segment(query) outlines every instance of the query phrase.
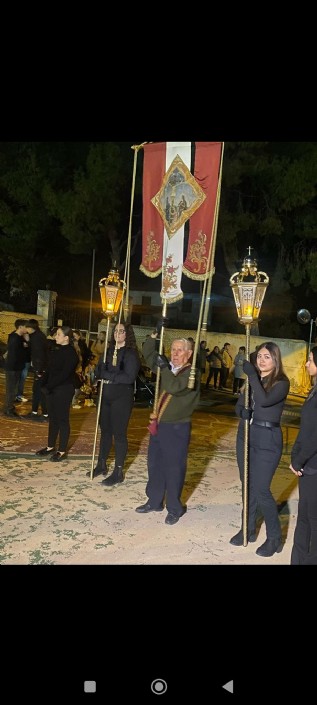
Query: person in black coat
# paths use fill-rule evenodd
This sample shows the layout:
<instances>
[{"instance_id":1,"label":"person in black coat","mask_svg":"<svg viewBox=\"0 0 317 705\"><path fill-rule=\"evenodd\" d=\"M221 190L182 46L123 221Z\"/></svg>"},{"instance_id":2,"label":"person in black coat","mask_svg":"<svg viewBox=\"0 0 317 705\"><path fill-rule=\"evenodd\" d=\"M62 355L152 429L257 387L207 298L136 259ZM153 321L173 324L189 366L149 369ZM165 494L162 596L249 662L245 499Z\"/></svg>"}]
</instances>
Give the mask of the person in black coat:
<instances>
[{"instance_id":1,"label":"person in black coat","mask_svg":"<svg viewBox=\"0 0 317 705\"><path fill-rule=\"evenodd\" d=\"M256 367L249 361L243 362L243 369L249 378L250 388L250 408L244 409L244 394L240 394L236 406L236 413L242 419L238 427L237 440L237 458L241 480L243 484L244 458L244 426L245 420L250 420L249 435L248 540L253 543L256 539L256 515L258 506L264 517L266 526L267 538L263 545L256 550L257 555L268 557L281 550L281 530L276 503L271 493L270 486L282 454L283 440L280 422L284 405L289 389L290 383L284 372L279 348L274 342L267 342L259 346L257 353ZM243 533L242 528L236 535L231 538L230 543L237 546L243 545Z\"/></svg>"},{"instance_id":2,"label":"person in black coat","mask_svg":"<svg viewBox=\"0 0 317 705\"><path fill-rule=\"evenodd\" d=\"M317 565L317 421L317 346L314 346L309 354L306 365L309 375L314 379L314 385L302 407L300 429L292 450L290 468L294 474L299 477L299 496L297 522L295 529L291 560L291 565Z\"/></svg>"},{"instance_id":3,"label":"person in black coat","mask_svg":"<svg viewBox=\"0 0 317 705\"><path fill-rule=\"evenodd\" d=\"M42 456L51 455L51 460L57 462L63 460L66 456L67 446L70 433L70 424L69 419L71 402L74 394L75 384L75 371L78 364L78 357L72 343L73 339L73 334L72 329L67 326L63 326L57 329L56 338L56 349L50 356L48 363L47 369L42 378L43 382L42 392L46 395L49 418L48 443L47 447L43 448L36 452L36 455ZM59 435L59 449L55 452L55 446Z\"/></svg>"},{"instance_id":4,"label":"person in black coat","mask_svg":"<svg viewBox=\"0 0 317 705\"><path fill-rule=\"evenodd\" d=\"M32 389L32 411L28 414L24 416L24 419L43 420L48 418L46 398L42 393L42 377L47 368L48 360L48 344L46 335L40 330L38 320L36 319L30 319L27 324L27 331L29 335L29 342L31 362L31 371L34 375L34 379ZM41 406L42 416L39 413L39 406Z\"/></svg>"},{"instance_id":5,"label":"person in black coat","mask_svg":"<svg viewBox=\"0 0 317 705\"><path fill-rule=\"evenodd\" d=\"M101 434L97 467L94 468L93 476L95 477L101 474L106 475L108 471L106 463L114 440L115 464L113 472L108 478L102 480L102 484L109 486L120 483L124 480L123 468L128 449L127 432L129 422L133 407L135 383L140 367L140 359L137 349L134 331L130 324L120 322L115 326L106 355L106 361L101 357L95 369L95 380L104 379L100 416L100 422ZM113 358L115 347L117 347L117 361L114 365ZM90 477L90 470L85 474Z\"/></svg>"},{"instance_id":6,"label":"person in black coat","mask_svg":"<svg viewBox=\"0 0 317 705\"><path fill-rule=\"evenodd\" d=\"M15 411L15 404L19 379L22 371L25 365L27 352L23 345L24 341L23 337L27 331L26 325L28 320L18 318L15 322L15 331L9 334L8 339L8 347L5 359L6 393L4 410L4 414L11 418L20 419L20 415Z\"/></svg>"}]
</instances>

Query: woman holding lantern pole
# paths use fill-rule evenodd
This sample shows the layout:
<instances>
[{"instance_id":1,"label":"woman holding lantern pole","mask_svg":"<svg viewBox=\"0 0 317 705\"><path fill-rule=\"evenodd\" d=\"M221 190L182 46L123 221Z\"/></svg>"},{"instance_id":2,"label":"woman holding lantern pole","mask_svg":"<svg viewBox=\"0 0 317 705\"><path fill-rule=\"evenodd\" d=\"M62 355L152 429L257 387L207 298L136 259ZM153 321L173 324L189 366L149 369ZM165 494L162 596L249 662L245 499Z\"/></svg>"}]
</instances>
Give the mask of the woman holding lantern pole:
<instances>
[{"instance_id":1,"label":"woman holding lantern pole","mask_svg":"<svg viewBox=\"0 0 317 705\"><path fill-rule=\"evenodd\" d=\"M115 466L111 475L101 482L108 487L124 481L123 468L128 448L127 433L128 425L133 408L135 383L140 367L140 361L133 329L130 324L121 322L116 324L110 342L105 363L101 357L95 369L95 380L104 380L101 403L100 420L101 435L97 465L92 476L107 475L108 469L106 463L114 440ZM86 475L91 476L89 471Z\"/></svg>"},{"instance_id":2,"label":"woman holding lantern pole","mask_svg":"<svg viewBox=\"0 0 317 705\"><path fill-rule=\"evenodd\" d=\"M288 379L284 372L279 348L274 342L267 342L258 347L255 365L248 361L243 362L243 370L249 378L250 390L250 408L244 409L244 395L240 394L236 407L236 413L243 421L239 424L237 436L237 458L241 481L243 481L244 453L244 420L250 420L249 447L249 486L248 509L248 541L253 543L256 539L256 515L258 506L264 517L267 535L266 542L256 550L257 555L269 557L282 550L281 535L281 530L276 503L271 493L270 486L282 454L283 442L280 420L290 384ZM243 545L243 529L230 539L230 543L236 546Z\"/></svg>"}]
</instances>

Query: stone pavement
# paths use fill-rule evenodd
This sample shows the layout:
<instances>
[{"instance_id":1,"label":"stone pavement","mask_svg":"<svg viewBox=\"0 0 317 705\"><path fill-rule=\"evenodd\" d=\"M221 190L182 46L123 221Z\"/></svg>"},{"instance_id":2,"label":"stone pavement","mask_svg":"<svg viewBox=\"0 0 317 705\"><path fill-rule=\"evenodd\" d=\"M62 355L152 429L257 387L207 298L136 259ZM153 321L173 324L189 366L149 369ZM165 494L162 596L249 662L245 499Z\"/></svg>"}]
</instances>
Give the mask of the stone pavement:
<instances>
[{"instance_id":1,"label":"stone pavement","mask_svg":"<svg viewBox=\"0 0 317 705\"><path fill-rule=\"evenodd\" d=\"M12 420L1 416L0 469L0 565L54 564L147 565L274 565L289 564L297 507L297 479L289 470L289 453L297 433L301 399L289 398L283 418L284 453L272 485L272 491L278 503L284 542L283 551L268 559L258 557L254 551L265 539L265 526L259 521L257 542L246 547L232 547L228 540L240 527L241 505L241 490L235 457L235 441L237 422L234 412L234 399L229 392L203 392L201 405L194 415L192 436L188 459L188 469L183 498L189 510L175 526L167 526L164 522L166 512L143 515L135 513L135 507L145 501L146 463L149 409L135 404L129 427L129 450L124 483L110 488L102 487L100 477L91 482L85 474L90 468L97 409L87 407L71 411L71 442L67 459L59 463L35 456L35 451L47 443L47 424L26 420ZM4 376L0 371L0 403L2 408L4 388ZM24 415L30 410L30 403L18 407ZM31 382L28 378L25 393L29 399Z\"/></svg>"}]
</instances>

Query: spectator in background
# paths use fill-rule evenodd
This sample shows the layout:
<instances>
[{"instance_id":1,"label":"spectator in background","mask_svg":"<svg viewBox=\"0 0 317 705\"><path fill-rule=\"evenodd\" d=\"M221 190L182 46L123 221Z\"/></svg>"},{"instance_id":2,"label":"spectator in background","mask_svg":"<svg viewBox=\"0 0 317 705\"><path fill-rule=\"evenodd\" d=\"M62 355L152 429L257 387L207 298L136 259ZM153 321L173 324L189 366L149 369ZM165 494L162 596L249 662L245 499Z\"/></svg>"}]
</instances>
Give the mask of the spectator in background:
<instances>
[{"instance_id":1,"label":"spectator in background","mask_svg":"<svg viewBox=\"0 0 317 705\"><path fill-rule=\"evenodd\" d=\"M91 352L87 345L85 340L81 333L78 329L75 329L73 333L74 340L76 349L76 342L78 346L80 351L82 365L82 372L84 372L89 360L91 359Z\"/></svg>"},{"instance_id":2,"label":"spectator in background","mask_svg":"<svg viewBox=\"0 0 317 705\"><path fill-rule=\"evenodd\" d=\"M30 319L27 323L27 331L29 335L29 341L31 361L31 371L34 375L32 394L32 411L23 418L38 421L47 421L48 417L47 406L45 397L42 393L42 377L47 368L48 360L48 344L46 335L40 330L38 320L36 319ZM39 407L41 407L42 415L39 412Z\"/></svg>"},{"instance_id":3,"label":"spectator in background","mask_svg":"<svg viewBox=\"0 0 317 705\"><path fill-rule=\"evenodd\" d=\"M18 318L15 322L15 331L9 334L8 339L8 348L5 357L6 396L4 410L5 416L15 419L21 418L15 409L15 404L19 379L26 362L26 350L23 345L24 341L23 337L27 332L26 324L27 320Z\"/></svg>"},{"instance_id":4,"label":"spectator in background","mask_svg":"<svg viewBox=\"0 0 317 705\"><path fill-rule=\"evenodd\" d=\"M229 354L230 343L226 342L224 346L220 352L222 356L222 361L220 377L220 389L224 389L226 388L229 372L232 365L232 357L230 353Z\"/></svg>"},{"instance_id":5,"label":"spectator in background","mask_svg":"<svg viewBox=\"0 0 317 705\"><path fill-rule=\"evenodd\" d=\"M91 363L95 366L97 365L100 359L104 354L105 343L106 337L106 331L100 331L97 336L96 340L92 342L90 350L92 356Z\"/></svg>"},{"instance_id":6,"label":"spectator in background","mask_svg":"<svg viewBox=\"0 0 317 705\"><path fill-rule=\"evenodd\" d=\"M215 390L217 388L217 384L218 378L221 373L222 357L220 350L218 346L214 346L213 350L208 354L206 358L209 365L209 372L208 377L206 383L206 389L208 389L210 381L213 379L213 385Z\"/></svg>"},{"instance_id":7,"label":"spectator in background","mask_svg":"<svg viewBox=\"0 0 317 705\"><path fill-rule=\"evenodd\" d=\"M27 332L23 337L23 346L25 350L26 356L26 361L23 369L21 372L18 384L17 394L16 401L19 403L23 402L27 402L28 400L24 395L24 388L25 382L30 366L30 356L29 339L29 335Z\"/></svg>"},{"instance_id":8,"label":"spectator in background","mask_svg":"<svg viewBox=\"0 0 317 705\"><path fill-rule=\"evenodd\" d=\"M241 388L243 384L246 377L245 373L243 371L243 363L246 358L245 351L246 351L245 346L240 346L237 354L234 359L234 373L233 390L233 394L238 396Z\"/></svg>"}]
</instances>

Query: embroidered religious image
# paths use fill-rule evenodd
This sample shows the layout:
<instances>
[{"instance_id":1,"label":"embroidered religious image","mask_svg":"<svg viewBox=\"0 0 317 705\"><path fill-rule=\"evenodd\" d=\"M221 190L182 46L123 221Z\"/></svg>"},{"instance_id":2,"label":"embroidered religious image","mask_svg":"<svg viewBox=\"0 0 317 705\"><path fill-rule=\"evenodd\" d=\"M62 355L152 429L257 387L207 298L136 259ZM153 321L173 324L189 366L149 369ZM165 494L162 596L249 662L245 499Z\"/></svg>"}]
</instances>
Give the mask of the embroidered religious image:
<instances>
[{"instance_id":1,"label":"embroidered religious image","mask_svg":"<svg viewBox=\"0 0 317 705\"><path fill-rule=\"evenodd\" d=\"M162 185L159 192L150 200L159 212L163 220L168 236L172 237L183 224L188 220L204 201L206 197L205 194L181 158L177 155L171 164L163 179Z\"/></svg>"}]
</instances>

